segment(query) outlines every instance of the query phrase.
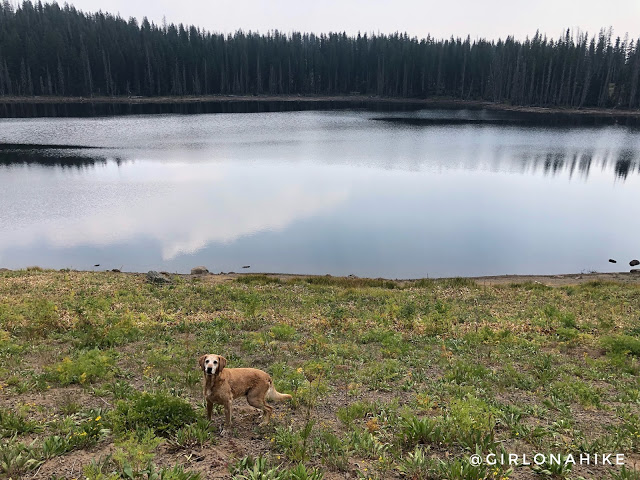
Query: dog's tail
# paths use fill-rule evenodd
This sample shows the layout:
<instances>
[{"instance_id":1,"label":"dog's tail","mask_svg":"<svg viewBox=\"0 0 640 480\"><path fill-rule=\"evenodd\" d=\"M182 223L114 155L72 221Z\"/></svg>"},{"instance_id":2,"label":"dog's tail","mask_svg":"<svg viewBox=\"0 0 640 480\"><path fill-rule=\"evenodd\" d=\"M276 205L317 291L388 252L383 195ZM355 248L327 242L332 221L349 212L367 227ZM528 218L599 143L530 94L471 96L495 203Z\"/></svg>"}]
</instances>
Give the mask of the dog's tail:
<instances>
[{"instance_id":1,"label":"dog's tail","mask_svg":"<svg viewBox=\"0 0 640 480\"><path fill-rule=\"evenodd\" d=\"M279 401L287 400L292 398L292 396L288 394L284 394L277 392L275 388L271 379L269 379L269 388L267 392L266 397L268 400Z\"/></svg>"}]
</instances>

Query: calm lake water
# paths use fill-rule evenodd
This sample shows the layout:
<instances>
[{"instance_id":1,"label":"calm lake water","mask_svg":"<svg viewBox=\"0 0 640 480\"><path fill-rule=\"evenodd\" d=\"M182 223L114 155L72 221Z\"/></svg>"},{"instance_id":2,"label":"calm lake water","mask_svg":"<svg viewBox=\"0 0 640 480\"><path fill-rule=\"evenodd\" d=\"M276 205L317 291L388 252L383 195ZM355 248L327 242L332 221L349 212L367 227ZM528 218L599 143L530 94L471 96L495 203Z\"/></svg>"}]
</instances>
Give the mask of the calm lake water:
<instances>
[{"instance_id":1,"label":"calm lake water","mask_svg":"<svg viewBox=\"0 0 640 480\"><path fill-rule=\"evenodd\" d=\"M628 270L628 260L640 257L640 131L624 127L551 127L507 123L508 118L487 112L428 110L402 113L350 111L135 116L100 118L0 119L0 187L0 267L21 268L31 265L53 268L189 271L192 266L205 265L212 271L275 272L396 277L400 278L510 274L536 274ZM28 144L40 146L16 148L5 144ZM57 145L83 148L52 148Z\"/></svg>"}]
</instances>

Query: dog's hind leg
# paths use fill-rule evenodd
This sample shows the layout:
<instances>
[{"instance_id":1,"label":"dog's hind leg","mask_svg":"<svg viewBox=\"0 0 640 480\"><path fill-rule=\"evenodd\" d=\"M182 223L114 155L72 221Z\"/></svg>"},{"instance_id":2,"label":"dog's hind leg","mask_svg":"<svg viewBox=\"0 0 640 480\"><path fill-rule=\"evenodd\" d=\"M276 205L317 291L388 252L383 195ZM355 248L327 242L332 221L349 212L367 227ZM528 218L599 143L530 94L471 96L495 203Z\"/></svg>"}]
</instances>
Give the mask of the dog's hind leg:
<instances>
[{"instance_id":1,"label":"dog's hind leg","mask_svg":"<svg viewBox=\"0 0 640 480\"><path fill-rule=\"evenodd\" d=\"M247 396L247 400L250 405L263 411L264 415L264 418L260 425L264 426L269 423L273 409L271 406L266 403L265 396L265 392L250 392Z\"/></svg>"}]
</instances>

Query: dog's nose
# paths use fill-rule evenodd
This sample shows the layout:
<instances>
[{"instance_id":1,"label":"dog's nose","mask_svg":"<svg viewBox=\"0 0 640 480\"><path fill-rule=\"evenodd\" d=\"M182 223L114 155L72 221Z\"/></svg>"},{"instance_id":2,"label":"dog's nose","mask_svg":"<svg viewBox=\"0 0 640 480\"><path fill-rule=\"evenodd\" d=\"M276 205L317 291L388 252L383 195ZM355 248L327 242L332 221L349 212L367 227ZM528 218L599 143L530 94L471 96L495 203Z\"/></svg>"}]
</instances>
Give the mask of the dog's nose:
<instances>
[{"instance_id":1,"label":"dog's nose","mask_svg":"<svg viewBox=\"0 0 640 480\"><path fill-rule=\"evenodd\" d=\"M212 368L210 367L209 367L205 370L207 370L207 373L211 373L212 372Z\"/></svg>"}]
</instances>

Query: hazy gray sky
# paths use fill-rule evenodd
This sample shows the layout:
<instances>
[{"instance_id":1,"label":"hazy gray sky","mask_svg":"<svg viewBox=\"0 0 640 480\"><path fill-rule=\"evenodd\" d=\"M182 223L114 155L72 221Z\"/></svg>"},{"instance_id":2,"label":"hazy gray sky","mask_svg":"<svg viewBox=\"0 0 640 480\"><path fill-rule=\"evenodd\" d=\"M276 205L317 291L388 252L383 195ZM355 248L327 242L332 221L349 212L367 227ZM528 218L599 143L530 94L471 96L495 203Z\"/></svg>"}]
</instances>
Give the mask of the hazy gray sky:
<instances>
[{"instance_id":1,"label":"hazy gray sky","mask_svg":"<svg viewBox=\"0 0 640 480\"><path fill-rule=\"evenodd\" d=\"M421 37L430 34L436 38L471 35L472 39L483 37L491 39L513 35L521 39L533 35L537 29L556 39L567 28L595 33L602 27L613 27L615 35L623 36L627 31L632 39L640 37L640 0L422 0L268 0L75 0L70 3L87 12L100 11L117 13L126 18L134 16L140 19L144 16L159 24L165 15L169 23L195 24L212 31L233 32L239 29L264 32L275 29L285 32L296 31L318 32L344 31L348 33L367 32L389 33L398 31Z\"/></svg>"}]
</instances>

